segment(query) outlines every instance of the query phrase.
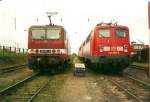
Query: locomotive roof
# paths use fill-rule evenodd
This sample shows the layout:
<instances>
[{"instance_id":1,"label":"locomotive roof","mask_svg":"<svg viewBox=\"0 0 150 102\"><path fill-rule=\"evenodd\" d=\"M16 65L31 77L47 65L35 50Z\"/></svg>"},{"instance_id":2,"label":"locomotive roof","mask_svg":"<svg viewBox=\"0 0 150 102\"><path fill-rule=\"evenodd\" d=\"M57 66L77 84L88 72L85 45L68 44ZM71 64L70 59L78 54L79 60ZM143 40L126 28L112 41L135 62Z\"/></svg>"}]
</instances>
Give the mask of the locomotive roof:
<instances>
[{"instance_id":1,"label":"locomotive roof","mask_svg":"<svg viewBox=\"0 0 150 102\"><path fill-rule=\"evenodd\" d=\"M119 25L96 25L95 29L96 28L129 28L127 26Z\"/></svg>"},{"instance_id":2,"label":"locomotive roof","mask_svg":"<svg viewBox=\"0 0 150 102\"><path fill-rule=\"evenodd\" d=\"M34 28L47 27L53 27L51 28L55 27L62 28L64 27L60 25L33 25L29 28Z\"/></svg>"}]
</instances>

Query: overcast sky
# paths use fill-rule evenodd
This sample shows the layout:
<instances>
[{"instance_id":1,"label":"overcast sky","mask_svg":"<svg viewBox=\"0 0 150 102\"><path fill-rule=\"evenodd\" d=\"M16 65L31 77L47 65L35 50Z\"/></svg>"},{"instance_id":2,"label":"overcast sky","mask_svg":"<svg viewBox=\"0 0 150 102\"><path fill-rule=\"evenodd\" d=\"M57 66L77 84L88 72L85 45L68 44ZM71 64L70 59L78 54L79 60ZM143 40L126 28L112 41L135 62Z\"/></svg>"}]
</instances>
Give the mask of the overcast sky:
<instances>
[{"instance_id":1,"label":"overcast sky","mask_svg":"<svg viewBox=\"0 0 150 102\"><path fill-rule=\"evenodd\" d=\"M49 23L49 21L46 15L46 12L53 12L55 11L60 13L58 15L53 17L52 19L53 23L61 25L63 25L67 31L70 39L72 50L72 52L76 52L77 53L79 47L89 33L94 27L97 23L99 23L103 21L105 22L109 22L114 19L114 20L118 22L118 24L128 26L130 31L130 39L131 41L135 41L140 40L147 44L149 43L148 26L147 16L148 8L147 8L149 0L3 0L1 1L0 2L0 44L3 45L7 45L16 46L16 44L18 44L20 48L21 47L27 48L27 41L28 33L27 31L30 26L40 24L44 25ZM62 21L61 23L61 19L62 17Z\"/></svg>"}]
</instances>

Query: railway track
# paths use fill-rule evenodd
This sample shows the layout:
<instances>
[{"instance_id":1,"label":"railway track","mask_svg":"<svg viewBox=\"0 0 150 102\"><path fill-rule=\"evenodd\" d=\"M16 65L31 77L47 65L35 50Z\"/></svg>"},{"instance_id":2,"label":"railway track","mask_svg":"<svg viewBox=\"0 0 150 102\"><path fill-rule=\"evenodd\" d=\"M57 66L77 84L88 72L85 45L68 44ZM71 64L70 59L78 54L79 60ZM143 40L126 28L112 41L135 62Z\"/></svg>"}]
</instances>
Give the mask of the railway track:
<instances>
[{"instance_id":1,"label":"railway track","mask_svg":"<svg viewBox=\"0 0 150 102\"><path fill-rule=\"evenodd\" d=\"M149 102L150 100L150 95L149 97L150 93L150 88L148 87L144 84L144 86L142 85L140 85L136 83L132 80L125 79L125 77L120 77L110 78L110 77L108 78L111 83L112 83L120 89L122 90L127 94L129 95L127 96L133 97L129 99L136 101L135 100L137 101L135 102Z\"/></svg>"},{"instance_id":2,"label":"railway track","mask_svg":"<svg viewBox=\"0 0 150 102\"><path fill-rule=\"evenodd\" d=\"M144 81L136 78L127 73L124 72L124 76L137 82L146 86L150 87L150 83Z\"/></svg>"},{"instance_id":3,"label":"railway track","mask_svg":"<svg viewBox=\"0 0 150 102\"><path fill-rule=\"evenodd\" d=\"M148 71L148 67L139 66L135 65L130 65L130 68L134 68L139 70Z\"/></svg>"},{"instance_id":4,"label":"railway track","mask_svg":"<svg viewBox=\"0 0 150 102\"><path fill-rule=\"evenodd\" d=\"M17 83L10 86L0 91L0 95L4 95L8 93L9 91L14 89L28 81L35 77L35 76L39 74L37 73L34 74L28 77L21 81L17 82Z\"/></svg>"},{"instance_id":5,"label":"railway track","mask_svg":"<svg viewBox=\"0 0 150 102\"><path fill-rule=\"evenodd\" d=\"M130 67L125 70L122 74L123 76L133 80L146 86L150 87L150 79L147 75L148 70L146 69L141 68L138 66L133 66L135 67Z\"/></svg>"},{"instance_id":6,"label":"railway track","mask_svg":"<svg viewBox=\"0 0 150 102\"><path fill-rule=\"evenodd\" d=\"M48 77L46 80L46 82L41 81L43 82L39 81L44 79L42 78L40 79L39 77L35 77L40 73L36 73L31 76L11 86L8 86L10 87L3 89L5 90L0 91L0 101L15 102L31 102L38 94L42 89L46 87L50 80L49 79ZM30 87L30 86L32 82L32 87ZM38 85L41 84L43 85ZM41 83L38 83L39 82Z\"/></svg>"},{"instance_id":7,"label":"railway track","mask_svg":"<svg viewBox=\"0 0 150 102\"><path fill-rule=\"evenodd\" d=\"M6 73L17 70L24 68L26 65L27 67L27 64L23 64L23 65L14 66L3 68L0 69L0 74L5 73Z\"/></svg>"},{"instance_id":8,"label":"railway track","mask_svg":"<svg viewBox=\"0 0 150 102\"><path fill-rule=\"evenodd\" d=\"M28 97L30 98L25 102L32 102L33 100L42 90L43 89L47 86L49 82L46 83L41 87L34 93L30 96L32 97Z\"/></svg>"}]
</instances>

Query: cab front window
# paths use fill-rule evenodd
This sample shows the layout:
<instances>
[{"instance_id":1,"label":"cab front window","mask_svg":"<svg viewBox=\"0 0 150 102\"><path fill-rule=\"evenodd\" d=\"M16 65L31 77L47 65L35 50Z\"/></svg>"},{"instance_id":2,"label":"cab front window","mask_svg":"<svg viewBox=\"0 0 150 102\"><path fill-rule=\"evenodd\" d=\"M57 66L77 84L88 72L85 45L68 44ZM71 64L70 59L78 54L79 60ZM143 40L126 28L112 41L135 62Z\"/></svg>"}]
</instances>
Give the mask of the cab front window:
<instances>
[{"instance_id":1,"label":"cab front window","mask_svg":"<svg viewBox=\"0 0 150 102\"><path fill-rule=\"evenodd\" d=\"M45 39L45 30L43 29L32 29L32 39Z\"/></svg>"},{"instance_id":2,"label":"cab front window","mask_svg":"<svg viewBox=\"0 0 150 102\"><path fill-rule=\"evenodd\" d=\"M116 30L116 36L119 37L126 37L126 31L121 29L117 29L119 30Z\"/></svg>"},{"instance_id":3,"label":"cab front window","mask_svg":"<svg viewBox=\"0 0 150 102\"><path fill-rule=\"evenodd\" d=\"M60 37L60 29L56 28L50 28L48 29L47 30L47 39L59 39Z\"/></svg>"},{"instance_id":4,"label":"cab front window","mask_svg":"<svg viewBox=\"0 0 150 102\"><path fill-rule=\"evenodd\" d=\"M99 31L99 35L98 33L99 37L110 37L110 30L108 29L102 29L100 30Z\"/></svg>"}]
</instances>

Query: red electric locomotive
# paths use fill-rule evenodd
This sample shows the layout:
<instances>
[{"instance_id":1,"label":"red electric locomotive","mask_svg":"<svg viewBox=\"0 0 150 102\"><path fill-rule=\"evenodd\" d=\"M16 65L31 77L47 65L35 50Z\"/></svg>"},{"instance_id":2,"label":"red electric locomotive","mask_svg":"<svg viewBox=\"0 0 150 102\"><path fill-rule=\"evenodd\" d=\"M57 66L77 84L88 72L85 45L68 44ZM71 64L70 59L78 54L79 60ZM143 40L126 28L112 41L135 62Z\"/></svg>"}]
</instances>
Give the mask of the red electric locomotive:
<instances>
[{"instance_id":1,"label":"red electric locomotive","mask_svg":"<svg viewBox=\"0 0 150 102\"><path fill-rule=\"evenodd\" d=\"M129 38L129 31L128 27L119 25L116 24L118 23L99 23L101 24L97 24L96 26L90 33L86 39L80 47L78 53L81 58L89 65L93 65L94 66L90 67L99 72L105 72L103 73L112 72L119 72L121 71L129 65L130 60L130 56L132 49Z\"/></svg>"},{"instance_id":2,"label":"red electric locomotive","mask_svg":"<svg viewBox=\"0 0 150 102\"><path fill-rule=\"evenodd\" d=\"M29 33L28 40L28 60L29 68L33 69L35 71L40 71L44 72L46 71L54 73L58 72L63 71L67 64L69 60L70 50L69 40L65 29L62 26L51 24L51 20L50 23L50 25L46 25L40 26L42 25L32 26L29 29L28 35Z\"/></svg>"},{"instance_id":3,"label":"red electric locomotive","mask_svg":"<svg viewBox=\"0 0 150 102\"><path fill-rule=\"evenodd\" d=\"M70 49L69 40L67 36L67 34L65 30L62 26L54 25L47 25L45 26L31 26L29 29L28 46L28 58L29 68L33 69L34 70L46 71L49 70L53 72L55 72L61 70L65 67L66 67L67 62L69 58L70 53ZM59 65L57 68L55 67L58 65Z\"/></svg>"}]
</instances>

